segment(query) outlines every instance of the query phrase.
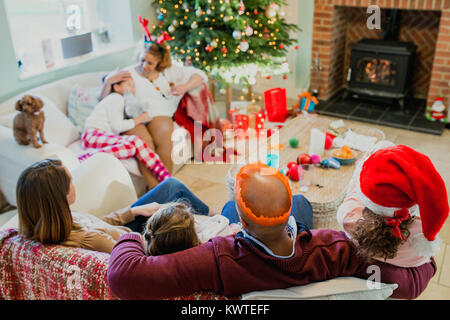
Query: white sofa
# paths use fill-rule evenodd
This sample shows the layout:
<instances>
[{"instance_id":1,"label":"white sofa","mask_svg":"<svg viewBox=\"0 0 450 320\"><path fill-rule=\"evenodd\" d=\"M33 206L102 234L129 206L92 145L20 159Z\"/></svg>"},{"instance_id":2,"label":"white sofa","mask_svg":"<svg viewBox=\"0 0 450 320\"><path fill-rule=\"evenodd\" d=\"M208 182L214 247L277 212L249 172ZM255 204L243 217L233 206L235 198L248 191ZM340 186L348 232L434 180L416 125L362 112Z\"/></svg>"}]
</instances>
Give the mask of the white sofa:
<instances>
[{"instance_id":1,"label":"white sofa","mask_svg":"<svg viewBox=\"0 0 450 320\"><path fill-rule=\"evenodd\" d=\"M108 72L100 72L86 73L59 80L24 92L0 104L0 189L10 205L16 205L15 193L16 183L20 174L24 168L37 161L49 157L55 157L60 159L71 171L80 165L77 156L83 152L79 143L80 135L67 117L67 105L69 95L73 87L77 85L87 88L100 87L103 76ZM38 150L30 146L19 146L13 138L12 125L13 119L16 113L15 106L16 101L27 93L36 95L44 100L44 112L46 116L44 131L52 127L53 133L50 137L45 138L50 142ZM134 158L120 161L130 174L137 196L141 195L145 192L146 184L139 170L137 160ZM190 154L185 150L191 150L189 137L185 136L184 142L187 148L177 148L181 153L176 155L183 160L174 163L173 173L177 172L190 158ZM46 110L51 104L53 109ZM62 119L59 111L63 113Z\"/></svg>"},{"instance_id":2,"label":"white sofa","mask_svg":"<svg viewBox=\"0 0 450 320\"><path fill-rule=\"evenodd\" d=\"M71 207L72 211L87 212L96 216L101 217L112 212L123 208L135 202L138 198L131 178L128 172L122 164L120 160L109 154L99 153L88 159L71 170L72 180L76 190L76 201ZM14 215L4 224L0 226L0 230L12 228L18 228L18 222L17 209Z\"/></svg>"}]
</instances>

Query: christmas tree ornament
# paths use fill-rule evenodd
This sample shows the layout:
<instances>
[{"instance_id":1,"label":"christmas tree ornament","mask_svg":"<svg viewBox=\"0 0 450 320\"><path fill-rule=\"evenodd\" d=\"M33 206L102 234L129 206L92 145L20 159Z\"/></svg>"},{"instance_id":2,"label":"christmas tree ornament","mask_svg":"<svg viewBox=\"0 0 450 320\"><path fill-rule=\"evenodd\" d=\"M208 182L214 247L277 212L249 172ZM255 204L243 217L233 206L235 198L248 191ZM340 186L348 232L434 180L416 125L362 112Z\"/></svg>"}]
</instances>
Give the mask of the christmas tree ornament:
<instances>
[{"instance_id":1,"label":"christmas tree ornament","mask_svg":"<svg viewBox=\"0 0 450 320\"><path fill-rule=\"evenodd\" d=\"M245 12L245 7L243 1L240 1L239 9L238 11L239 15L243 15Z\"/></svg>"},{"instance_id":2,"label":"christmas tree ornament","mask_svg":"<svg viewBox=\"0 0 450 320\"><path fill-rule=\"evenodd\" d=\"M211 15L212 13L211 9L207 9L206 12L207 15Z\"/></svg>"},{"instance_id":3,"label":"christmas tree ornament","mask_svg":"<svg viewBox=\"0 0 450 320\"><path fill-rule=\"evenodd\" d=\"M168 28L168 31L171 33L175 32L176 28L175 29L174 25L171 24Z\"/></svg>"},{"instance_id":4,"label":"christmas tree ornament","mask_svg":"<svg viewBox=\"0 0 450 320\"><path fill-rule=\"evenodd\" d=\"M241 41L239 46L240 50L244 52L248 51L249 47L249 43L247 41L243 40L244 41Z\"/></svg>"},{"instance_id":5,"label":"christmas tree ornament","mask_svg":"<svg viewBox=\"0 0 450 320\"><path fill-rule=\"evenodd\" d=\"M196 16L199 17L203 15L203 12L200 6L196 11Z\"/></svg>"},{"instance_id":6,"label":"christmas tree ornament","mask_svg":"<svg viewBox=\"0 0 450 320\"><path fill-rule=\"evenodd\" d=\"M294 137L289 140L289 144L291 148L297 148L299 144L299 140L296 138Z\"/></svg>"},{"instance_id":7,"label":"christmas tree ornament","mask_svg":"<svg viewBox=\"0 0 450 320\"><path fill-rule=\"evenodd\" d=\"M207 52L210 52L214 49L210 46L206 46L205 49Z\"/></svg>"},{"instance_id":8,"label":"christmas tree ornament","mask_svg":"<svg viewBox=\"0 0 450 320\"><path fill-rule=\"evenodd\" d=\"M316 154L312 154L311 156L311 160L312 164L316 164L314 165L320 164L321 160L321 157L320 156Z\"/></svg>"},{"instance_id":9,"label":"christmas tree ornament","mask_svg":"<svg viewBox=\"0 0 450 320\"><path fill-rule=\"evenodd\" d=\"M241 39L242 37L242 32L238 30L234 30L232 34L233 38L237 40Z\"/></svg>"},{"instance_id":10,"label":"christmas tree ornament","mask_svg":"<svg viewBox=\"0 0 450 320\"><path fill-rule=\"evenodd\" d=\"M194 29L198 28L198 26L197 22L194 21L191 25L191 28Z\"/></svg>"},{"instance_id":11,"label":"christmas tree ornament","mask_svg":"<svg viewBox=\"0 0 450 320\"><path fill-rule=\"evenodd\" d=\"M216 41L211 41L210 46L213 48L217 47L217 45L218 45Z\"/></svg>"},{"instance_id":12,"label":"christmas tree ornament","mask_svg":"<svg viewBox=\"0 0 450 320\"><path fill-rule=\"evenodd\" d=\"M303 169L297 165L295 165L290 168L289 167L288 174L289 178L294 181L299 181L300 179L300 173L299 171Z\"/></svg>"},{"instance_id":13,"label":"christmas tree ornament","mask_svg":"<svg viewBox=\"0 0 450 320\"><path fill-rule=\"evenodd\" d=\"M426 118L431 121L436 122L447 122L447 109L443 102L443 98L441 97L437 97L434 101L431 107L432 108L427 108Z\"/></svg>"},{"instance_id":14,"label":"christmas tree ornament","mask_svg":"<svg viewBox=\"0 0 450 320\"><path fill-rule=\"evenodd\" d=\"M280 49L284 49L285 45L284 47L284 44L280 44L279 48L280 46Z\"/></svg>"},{"instance_id":15,"label":"christmas tree ornament","mask_svg":"<svg viewBox=\"0 0 450 320\"><path fill-rule=\"evenodd\" d=\"M282 77L285 81L288 77L287 75L283 75Z\"/></svg>"},{"instance_id":16,"label":"christmas tree ornament","mask_svg":"<svg viewBox=\"0 0 450 320\"><path fill-rule=\"evenodd\" d=\"M271 19L275 18L276 14L277 14L276 10L274 10L273 6L270 5L266 10L265 12L265 16L269 19Z\"/></svg>"},{"instance_id":17,"label":"christmas tree ornament","mask_svg":"<svg viewBox=\"0 0 450 320\"><path fill-rule=\"evenodd\" d=\"M305 153L300 154L297 158L297 162L299 165L302 164L311 164L312 162L310 155Z\"/></svg>"},{"instance_id":18,"label":"christmas tree ornament","mask_svg":"<svg viewBox=\"0 0 450 320\"><path fill-rule=\"evenodd\" d=\"M253 11L254 15L258 15L259 14L258 10L254 9L256 10Z\"/></svg>"},{"instance_id":19,"label":"christmas tree ornament","mask_svg":"<svg viewBox=\"0 0 450 320\"><path fill-rule=\"evenodd\" d=\"M161 13L160 12L157 16L157 18L159 21L163 21L164 19L164 15Z\"/></svg>"},{"instance_id":20,"label":"christmas tree ornament","mask_svg":"<svg viewBox=\"0 0 450 320\"><path fill-rule=\"evenodd\" d=\"M247 37L248 36L252 36L254 31L252 27L248 25L245 29L244 31Z\"/></svg>"},{"instance_id":21,"label":"christmas tree ornament","mask_svg":"<svg viewBox=\"0 0 450 320\"><path fill-rule=\"evenodd\" d=\"M227 53L228 49L226 47L222 47L221 50L222 53Z\"/></svg>"}]
</instances>

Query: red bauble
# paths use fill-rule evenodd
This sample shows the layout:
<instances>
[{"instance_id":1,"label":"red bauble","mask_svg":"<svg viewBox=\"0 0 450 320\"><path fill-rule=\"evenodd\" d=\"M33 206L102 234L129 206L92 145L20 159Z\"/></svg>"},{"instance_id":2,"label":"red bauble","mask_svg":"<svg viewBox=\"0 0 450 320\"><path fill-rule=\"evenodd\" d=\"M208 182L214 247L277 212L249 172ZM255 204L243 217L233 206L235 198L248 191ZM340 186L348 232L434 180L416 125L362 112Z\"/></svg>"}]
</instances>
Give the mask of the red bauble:
<instances>
[{"instance_id":1,"label":"red bauble","mask_svg":"<svg viewBox=\"0 0 450 320\"><path fill-rule=\"evenodd\" d=\"M212 51L212 47L210 46L206 46L205 49L207 52L211 52Z\"/></svg>"},{"instance_id":2,"label":"red bauble","mask_svg":"<svg viewBox=\"0 0 450 320\"><path fill-rule=\"evenodd\" d=\"M300 154L297 159L297 163L300 165L301 164L311 164L312 162L310 155L309 155L305 153L301 154Z\"/></svg>"},{"instance_id":3,"label":"red bauble","mask_svg":"<svg viewBox=\"0 0 450 320\"><path fill-rule=\"evenodd\" d=\"M333 141L331 137L327 136L326 135L325 142L325 149L327 150L331 148L333 143Z\"/></svg>"},{"instance_id":4,"label":"red bauble","mask_svg":"<svg viewBox=\"0 0 450 320\"><path fill-rule=\"evenodd\" d=\"M329 149L331 148L333 143L333 138L334 140L335 136L327 132L325 132L326 137L325 138L325 149Z\"/></svg>"},{"instance_id":5,"label":"red bauble","mask_svg":"<svg viewBox=\"0 0 450 320\"><path fill-rule=\"evenodd\" d=\"M299 48L298 44L296 47L295 45L295 49L298 50Z\"/></svg>"},{"instance_id":6,"label":"red bauble","mask_svg":"<svg viewBox=\"0 0 450 320\"><path fill-rule=\"evenodd\" d=\"M293 166L295 166L293 165L297 166L297 163L293 161L292 161L287 164L287 168L289 169Z\"/></svg>"},{"instance_id":7,"label":"red bauble","mask_svg":"<svg viewBox=\"0 0 450 320\"><path fill-rule=\"evenodd\" d=\"M296 164L289 169L288 174L289 178L294 181L299 181L300 177L299 170L299 168Z\"/></svg>"},{"instance_id":8,"label":"red bauble","mask_svg":"<svg viewBox=\"0 0 450 320\"><path fill-rule=\"evenodd\" d=\"M283 75L283 79L286 80L287 79L287 75Z\"/></svg>"},{"instance_id":9,"label":"red bauble","mask_svg":"<svg viewBox=\"0 0 450 320\"><path fill-rule=\"evenodd\" d=\"M284 44L280 44L280 49L284 49Z\"/></svg>"},{"instance_id":10,"label":"red bauble","mask_svg":"<svg viewBox=\"0 0 450 320\"><path fill-rule=\"evenodd\" d=\"M268 79L268 80L272 78L271 77L270 75L265 78Z\"/></svg>"},{"instance_id":11,"label":"red bauble","mask_svg":"<svg viewBox=\"0 0 450 320\"><path fill-rule=\"evenodd\" d=\"M228 53L226 52L228 51L226 47L224 47L220 50L224 53Z\"/></svg>"},{"instance_id":12,"label":"red bauble","mask_svg":"<svg viewBox=\"0 0 450 320\"><path fill-rule=\"evenodd\" d=\"M253 14L254 12L254 15L256 15L258 14L258 10L254 10Z\"/></svg>"}]
</instances>

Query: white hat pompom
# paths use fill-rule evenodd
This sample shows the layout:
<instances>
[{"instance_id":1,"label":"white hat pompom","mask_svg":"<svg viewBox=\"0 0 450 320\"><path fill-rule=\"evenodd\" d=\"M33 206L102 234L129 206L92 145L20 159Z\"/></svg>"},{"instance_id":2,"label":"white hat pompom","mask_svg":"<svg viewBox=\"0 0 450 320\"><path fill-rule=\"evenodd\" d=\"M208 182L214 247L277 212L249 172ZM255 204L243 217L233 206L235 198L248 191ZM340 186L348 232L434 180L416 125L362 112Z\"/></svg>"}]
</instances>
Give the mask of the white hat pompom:
<instances>
[{"instance_id":1,"label":"white hat pompom","mask_svg":"<svg viewBox=\"0 0 450 320\"><path fill-rule=\"evenodd\" d=\"M419 234L415 235L412 240L412 246L413 248L417 254L426 258L430 258L434 256L440 249L441 243L442 245L442 241L437 235L435 239L436 240L431 241L427 240L422 232Z\"/></svg>"}]
</instances>

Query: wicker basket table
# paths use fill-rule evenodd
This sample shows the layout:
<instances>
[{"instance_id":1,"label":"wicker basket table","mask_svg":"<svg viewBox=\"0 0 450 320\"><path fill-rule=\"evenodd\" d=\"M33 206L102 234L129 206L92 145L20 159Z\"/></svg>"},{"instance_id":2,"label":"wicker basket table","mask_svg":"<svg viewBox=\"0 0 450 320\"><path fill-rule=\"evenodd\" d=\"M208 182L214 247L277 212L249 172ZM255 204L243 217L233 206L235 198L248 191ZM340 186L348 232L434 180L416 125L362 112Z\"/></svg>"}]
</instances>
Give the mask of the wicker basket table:
<instances>
[{"instance_id":1,"label":"wicker basket table","mask_svg":"<svg viewBox=\"0 0 450 320\"><path fill-rule=\"evenodd\" d=\"M303 194L311 203L313 210L313 215L314 228L329 228L337 230L341 229L336 220L336 210L344 199L347 186L353 174L355 168L355 164L343 166L339 169L327 169L316 166L314 169L314 174L313 183L306 192L300 192L300 182L290 181L293 194ZM289 161L296 161L298 155L309 151L310 134L311 128L316 128L325 132L330 130L329 125L332 121L325 118L310 116L308 117L300 116L290 121L279 133L279 143L284 146L279 152L280 158L280 168L285 167ZM384 133L378 129L352 123L351 124L337 130L340 134L351 128L354 133L377 137L377 142L384 139ZM234 190L234 183L235 177L241 165L235 165L230 168L227 178L227 187L229 191L229 197L233 200ZM289 141L293 136L299 140L299 144L297 148L289 148ZM332 153L335 149L325 150L324 158L331 157ZM357 160L364 156L363 152L354 150ZM267 146L268 150L271 148L270 143Z\"/></svg>"}]
</instances>

